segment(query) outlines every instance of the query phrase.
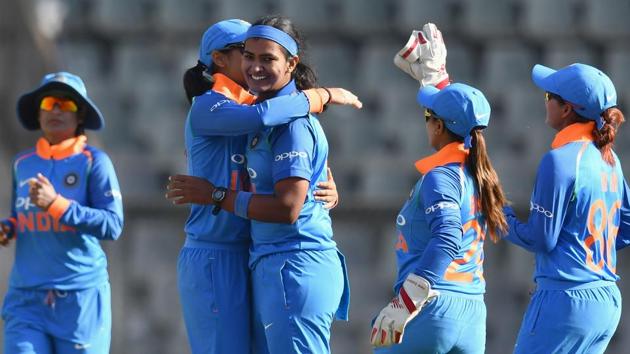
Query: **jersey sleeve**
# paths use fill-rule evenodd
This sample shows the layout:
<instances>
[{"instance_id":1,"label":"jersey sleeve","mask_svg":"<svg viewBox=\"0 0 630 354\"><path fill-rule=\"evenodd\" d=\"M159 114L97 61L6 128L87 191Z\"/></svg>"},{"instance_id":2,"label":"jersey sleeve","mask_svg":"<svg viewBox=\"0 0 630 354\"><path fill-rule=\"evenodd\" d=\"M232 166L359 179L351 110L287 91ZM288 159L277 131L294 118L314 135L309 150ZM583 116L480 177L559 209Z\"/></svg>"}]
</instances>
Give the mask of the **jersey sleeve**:
<instances>
[{"instance_id":1,"label":"jersey sleeve","mask_svg":"<svg viewBox=\"0 0 630 354\"><path fill-rule=\"evenodd\" d=\"M426 279L432 286L442 279L449 265L458 254L461 247L463 232L461 220L461 197L463 193L458 174L451 170L440 168L436 168L425 175L421 185L422 204L417 204L424 214L431 233L431 237L414 273Z\"/></svg>"},{"instance_id":2,"label":"jersey sleeve","mask_svg":"<svg viewBox=\"0 0 630 354\"><path fill-rule=\"evenodd\" d=\"M308 118L299 119L279 128L271 134L273 159L272 166L272 176L274 184L283 179L291 177L298 177L310 181L312 177L313 171L312 162L315 156L316 137Z\"/></svg>"},{"instance_id":3,"label":"jersey sleeve","mask_svg":"<svg viewBox=\"0 0 630 354\"><path fill-rule=\"evenodd\" d=\"M630 190L627 183L624 178L623 183L622 197L620 209L620 216L619 227L616 240L616 249L619 250L624 248L630 245Z\"/></svg>"},{"instance_id":4,"label":"jersey sleeve","mask_svg":"<svg viewBox=\"0 0 630 354\"><path fill-rule=\"evenodd\" d=\"M251 106L237 103L217 93L206 94L195 98L189 114L191 129L194 136L237 136L256 132L266 127L276 126L285 124L299 117L307 116L309 109L309 103L305 94L301 92L290 95L284 95L272 98ZM223 97L217 101L216 96Z\"/></svg>"},{"instance_id":5,"label":"jersey sleeve","mask_svg":"<svg viewBox=\"0 0 630 354\"><path fill-rule=\"evenodd\" d=\"M513 213L505 213L509 229L506 236L507 240L532 252L549 252L555 248L572 195L575 178L574 174L575 168L574 159L562 158L561 154L555 154L551 151L543 157L538 170L530 202L530 214L526 223L521 223Z\"/></svg>"},{"instance_id":6,"label":"jersey sleeve","mask_svg":"<svg viewBox=\"0 0 630 354\"><path fill-rule=\"evenodd\" d=\"M88 177L88 205L81 205L75 201L71 201L67 209L61 216L59 220L63 224L76 228L78 232L92 235L99 239L106 240L114 240L118 239L121 233L123 225L123 213L122 198L116 174L112 163L108 156L102 152L94 153L93 165Z\"/></svg>"}]
</instances>

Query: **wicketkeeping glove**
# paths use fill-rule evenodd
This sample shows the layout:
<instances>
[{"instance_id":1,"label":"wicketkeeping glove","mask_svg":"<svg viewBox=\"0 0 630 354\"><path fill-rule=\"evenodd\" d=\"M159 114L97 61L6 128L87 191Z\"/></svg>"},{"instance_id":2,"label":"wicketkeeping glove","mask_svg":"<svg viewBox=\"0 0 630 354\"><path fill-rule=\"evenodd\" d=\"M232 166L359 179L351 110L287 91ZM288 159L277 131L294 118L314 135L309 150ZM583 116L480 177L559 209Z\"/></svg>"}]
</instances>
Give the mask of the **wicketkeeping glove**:
<instances>
[{"instance_id":1,"label":"wicketkeeping glove","mask_svg":"<svg viewBox=\"0 0 630 354\"><path fill-rule=\"evenodd\" d=\"M398 295L380 312L373 324L371 335L371 344L376 347L387 346L400 343L402 341L405 325L419 313L423 305L430 299L439 295L438 291L432 290L427 280L415 274L411 273L407 277L400 290Z\"/></svg>"},{"instance_id":2,"label":"wicketkeeping glove","mask_svg":"<svg viewBox=\"0 0 630 354\"><path fill-rule=\"evenodd\" d=\"M447 51L441 33L433 23L426 23L421 31L415 30L414 29L407 43L394 57L394 64L413 78L420 82L421 86L433 85L441 89L449 83L449 76L446 70L446 61Z\"/></svg>"}]
</instances>

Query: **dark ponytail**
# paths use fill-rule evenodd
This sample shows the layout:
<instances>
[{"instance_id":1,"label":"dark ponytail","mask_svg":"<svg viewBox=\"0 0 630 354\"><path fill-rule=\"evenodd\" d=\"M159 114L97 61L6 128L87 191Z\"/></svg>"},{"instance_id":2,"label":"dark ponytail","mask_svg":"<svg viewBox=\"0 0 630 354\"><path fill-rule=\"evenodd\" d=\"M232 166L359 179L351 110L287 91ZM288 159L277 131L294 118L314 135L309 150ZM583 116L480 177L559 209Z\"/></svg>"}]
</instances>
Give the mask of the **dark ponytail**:
<instances>
[{"instance_id":1,"label":"dark ponytail","mask_svg":"<svg viewBox=\"0 0 630 354\"><path fill-rule=\"evenodd\" d=\"M615 162L612 151L616 134L618 129L625 120L623 113L616 107L612 107L603 112L602 116L604 121L603 127L599 131L596 127L593 131L594 143L600 151L603 159L606 162L611 166L615 166Z\"/></svg>"},{"instance_id":2,"label":"dark ponytail","mask_svg":"<svg viewBox=\"0 0 630 354\"><path fill-rule=\"evenodd\" d=\"M201 95L211 89L213 85L213 82L204 76L204 72L207 70L207 66L201 62L199 60L196 66L187 69L183 76L183 84L186 94L189 103L192 103L192 98Z\"/></svg>"},{"instance_id":3,"label":"dark ponytail","mask_svg":"<svg viewBox=\"0 0 630 354\"><path fill-rule=\"evenodd\" d=\"M487 154L485 140L479 129L471 131L472 143L466 162L473 176L478 194L482 212L486 219L489 234L492 241L496 242L500 239L496 231L507 232L507 223L503 211L503 207L506 203L506 199L500 182L496 172L493 167Z\"/></svg>"},{"instance_id":4,"label":"dark ponytail","mask_svg":"<svg viewBox=\"0 0 630 354\"><path fill-rule=\"evenodd\" d=\"M297 88L300 90L304 90L319 87L317 80L316 75L312 68L302 62L299 62L296 67L296 68L292 74L292 76L296 83Z\"/></svg>"},{"instance_id":5,"label":"dark ponytail","mask_svg":"<svg viewBox=\"0 0 630 354\"><path fill-rule=\"evenodd\" d=\"M294 79L297 87L300 90L304 90L319 87L314 70L305 62L306 54L305 42L298 30L288 17L276 16L267 16L259 19L251 25L265 25L274 27L290 35L295 40L298 45L298 53L300 60L292 74L292 79ZM285 50L286 57L288 58L292 56Z\"/></svg>"}]
</instances>

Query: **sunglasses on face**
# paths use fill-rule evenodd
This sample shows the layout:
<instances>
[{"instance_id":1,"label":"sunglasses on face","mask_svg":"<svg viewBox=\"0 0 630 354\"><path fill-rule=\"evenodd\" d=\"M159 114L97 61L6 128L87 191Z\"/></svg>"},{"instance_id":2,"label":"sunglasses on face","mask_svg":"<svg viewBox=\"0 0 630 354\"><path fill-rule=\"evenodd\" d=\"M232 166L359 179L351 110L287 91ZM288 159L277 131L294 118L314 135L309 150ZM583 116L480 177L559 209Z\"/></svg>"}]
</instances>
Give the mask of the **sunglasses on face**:
<instances>
[{"instance_id":1,"label":"sunglasses on face","mask_svg":"<svg viewBox=\"0 0 630 354\"><path fill-rule=\"evenodd\" d=\"M555 100L560 104L567 104L571 106L574 110L578 110L583 109L583 106L567 101L560 96L556 94L549 92L545 92L545 101L547 102L551 100Z\"/></svg>"},{"instance_id":2,"label":"sunglasses on face","mask_svg":"<svg viewBox=\"0 0 630 354\"><path fill-rule=\"evenodd\" d=\"M428 122L431 118L432 117L434 116L430 110L429 109L425 109L424 112L425 122Z\"/></svg>"},{"instance_id":3,"label":"sunglasses on face","mask_svg":"<svg viewBox=\"0 0 630 354\"><path fill-rule=\"evenodd\" d=\"M77 112L78 108L76 104L73 100L50 96L47 96L42 99L40 106L40 109L47 111L52 111L56 104L63 112Z\"/></svg>"},{"instance_id":4,"label":"sunglasses on face","mask_svg":"<svg viewBox=\"0 0 630 354\"><path fill-rule=\"evenodd\" d=\"M565 102L563 98L560 96L556 94L549 92L545 92L545 101L547 102L553 99L554 99L560 103L562 103L561 104Z\"/></svg>"}]
</instances>

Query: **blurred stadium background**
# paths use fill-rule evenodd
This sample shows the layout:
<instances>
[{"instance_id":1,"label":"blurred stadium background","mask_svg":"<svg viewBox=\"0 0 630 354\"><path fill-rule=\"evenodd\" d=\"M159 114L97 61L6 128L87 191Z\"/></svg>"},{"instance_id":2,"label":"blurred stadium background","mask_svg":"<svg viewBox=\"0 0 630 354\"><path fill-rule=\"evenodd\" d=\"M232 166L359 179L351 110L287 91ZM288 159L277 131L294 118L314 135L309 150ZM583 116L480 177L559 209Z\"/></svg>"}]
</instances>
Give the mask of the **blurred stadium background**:
<instances>
[{"instance_id":1,"label":"blurred stadium background","mask_svg":"<svg viewBox=\"0 0 630 354\"><path fill-rule=\"evenodd\" d=\"M181 83L182 72L196 62L199 39L207 26L221 19L240 18L251 21L264 14L282 14L291 17L304 33L310 46L306 58L316 68L322 85L347 87L358 94L365 104L363 111L334 107L321 116L331 148L330 160L341 195L341 205L332 212L336 239L347 258L352 288L351 321L335 323L332 340L334 354L370 353L368 335L370 320L390 298L395 272L395 216L418 176L412 162L430 152L416 99L417 83L393 66L392 56L406 41L411 30L431 20L442 30L448 47L448 69L453 80L471 84L485 91L493 107L491 127L485 131L491 156L509 197L524 217L527 213L529 196L539 158L548 148L554 133L544 123L543 94L530 82L530 69L536 62L557 68L577 61L598 66L609 74L618 89L621 108L630 117L630 2L626 0L269 0L252 1L240 0L0 0L0 216L9 213L11 156L33 145L38 136L22 129L15 116L15 103L20 94L35 87L45 72L66 70L80 75L87 84L88 92L106 116L106 129L89 137L92 143L105 149L113 160L120 178L125 204L126 225L121 240L104 244L109 257L114 315L112 353L180 354L189 352L177 295L175 269L188 207L173 207L162 198L167 175L185 171L182 124L188 110ZM532 286L533 256L507 244L487 242L485 268L487 282L487 353L510 353ZM625 353L630 345L630 316L626 310L607 353ZM625 251L620 253L618 270L622 292L630 299L630 258ZM0 295L4 295L13 255L13 249L0 249ZM617 149L629 177L630 155L629 127L621 128Z\"/></svg>"}]
</instances>

